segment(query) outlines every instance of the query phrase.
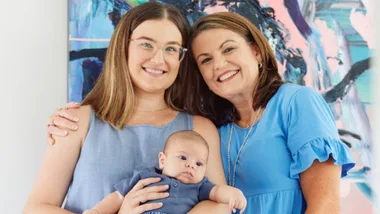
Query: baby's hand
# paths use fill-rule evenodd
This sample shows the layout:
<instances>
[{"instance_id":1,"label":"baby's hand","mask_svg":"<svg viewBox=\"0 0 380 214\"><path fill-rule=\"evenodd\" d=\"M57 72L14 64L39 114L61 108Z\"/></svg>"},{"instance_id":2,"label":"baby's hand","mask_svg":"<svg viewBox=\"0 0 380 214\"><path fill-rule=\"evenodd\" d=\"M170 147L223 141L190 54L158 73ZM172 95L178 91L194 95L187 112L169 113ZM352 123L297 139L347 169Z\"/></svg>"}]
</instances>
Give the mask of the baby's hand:
<instances>
[{"instance_id":1,"label":"baby's hand","mask_svg":"<svg viewBox=\"0 0 380 214\"><path fill-rule=\"evenodd\" d=\"M229 207L233 212L234 214L236 211L236 209L239 209L241 214L242 213L243 213L246 207L247 203L246 199L244 195L241 190L237 189L236 188L232 195L231 196L229 202Z\"/></svg>"}]
</instances>

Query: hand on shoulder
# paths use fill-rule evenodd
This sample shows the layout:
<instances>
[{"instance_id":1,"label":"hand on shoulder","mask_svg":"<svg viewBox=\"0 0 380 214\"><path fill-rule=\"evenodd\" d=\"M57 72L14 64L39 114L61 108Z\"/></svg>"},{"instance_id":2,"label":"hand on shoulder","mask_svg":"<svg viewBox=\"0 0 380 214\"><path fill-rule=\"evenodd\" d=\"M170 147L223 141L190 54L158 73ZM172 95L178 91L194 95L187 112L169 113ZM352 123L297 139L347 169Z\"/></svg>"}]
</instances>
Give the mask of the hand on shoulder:
<instances>
[{"instance_id":1,"label":"hand on shoulder","mask_svg":"<svg viewBox=\"0 0 380 214\"><path fill-rule=\"evenodd\" d=\"M82 144L87 134L88 128L89 128L89 124L91 112L91 106L89 105L85 105L75 109L70 109L70 113L74 114L79 119L77 123L77 130L71 130L67 129L68 133L67 136L54 136L54 138L56 142L63 141L73 141L74 139L79 140L77 139L81 140ZM57 127L60 128L65 128L63 127Z\"/></svg>"}]
</instances>

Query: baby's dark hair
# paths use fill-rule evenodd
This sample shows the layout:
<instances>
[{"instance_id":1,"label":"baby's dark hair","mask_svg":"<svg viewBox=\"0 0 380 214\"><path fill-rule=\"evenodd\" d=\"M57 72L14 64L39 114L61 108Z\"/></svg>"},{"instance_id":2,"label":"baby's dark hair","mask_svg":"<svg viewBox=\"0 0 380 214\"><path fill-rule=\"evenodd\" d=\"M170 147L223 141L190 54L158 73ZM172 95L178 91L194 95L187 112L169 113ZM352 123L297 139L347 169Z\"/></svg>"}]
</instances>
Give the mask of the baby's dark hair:
<instances>
[{"instance_id":1,"label":"baby's dark hair","mask_svg":"<svg viewBox=\"0 0 380 214\"><path fill-rule=\"evenodd\" d=\"M184 131L179 131L172 134L168 137L163 151L165 153L166 151L169 147L172 142L175 142L175 138L176 140L177 138L190 140L195 143L199 143L205 146L207 150L207 153L209 153L209 147L207 142L201 135L194 131L190 130L182 130Z\"/></svg>"}]
</instances>

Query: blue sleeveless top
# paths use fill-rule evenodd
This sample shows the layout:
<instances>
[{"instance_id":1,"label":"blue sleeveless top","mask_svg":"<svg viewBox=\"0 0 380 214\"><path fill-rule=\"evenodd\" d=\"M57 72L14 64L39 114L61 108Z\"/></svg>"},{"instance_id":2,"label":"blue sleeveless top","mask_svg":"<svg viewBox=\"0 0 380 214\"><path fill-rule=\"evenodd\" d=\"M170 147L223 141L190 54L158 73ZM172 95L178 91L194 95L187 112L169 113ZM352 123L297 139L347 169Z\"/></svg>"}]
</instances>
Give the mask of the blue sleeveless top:
<instances>
[{"instance_id":1,"label":"blue sleeveless top","mask_svg":"<svg viewBox=\"0 0 380 214\"><path fill-rule=\"evenodd\" d=\"M88 132L73 174L72 181L68 190L66 201L64 208L75 213L81 213L97 204L109 194L115 191L114 185L121 180L132 175L134 170L138 168L144 168L154 166L158 167L158 154L162 151L167 138L174 132L193 129L193 116L183 112L181 112L169 123L163 126L142 125L132 126L126 126L121 130L113 128L110 124L99 119L91 108L91 112Z\"/></svg>"}]
</instances>

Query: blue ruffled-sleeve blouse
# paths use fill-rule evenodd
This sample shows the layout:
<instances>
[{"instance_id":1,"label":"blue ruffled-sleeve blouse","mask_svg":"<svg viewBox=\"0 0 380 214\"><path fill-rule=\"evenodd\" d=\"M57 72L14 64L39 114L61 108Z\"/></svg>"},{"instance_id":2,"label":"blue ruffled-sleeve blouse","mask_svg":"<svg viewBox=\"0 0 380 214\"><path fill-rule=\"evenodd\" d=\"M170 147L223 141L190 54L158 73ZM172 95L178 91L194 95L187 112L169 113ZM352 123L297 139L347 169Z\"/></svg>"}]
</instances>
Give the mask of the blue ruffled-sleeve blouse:
<instances>
[{"instance_id":1,"label":"blue ruffled-sleeve blouse","mask_svg":"<svg viewBox=\"0 0 380 214\"><path fill-rule=\"evenodd\" d=\"M232 122L219 128L221 140L221 150L225 174L227 180L234 177L236 187L242 190L247 199L248 204L245 213L250 214L294 214L305 213L306 205L299 183L299 174L308 169L316 159L321 162L328 160L331 155L335 165L342 165L341 177L345 176L355 163L347 146L340 141L334 118L328 106L322 97L311 88L287 83L282 86L270 100L261 118L254 126L239 156L236 166L235 178L233 174L235 161L240 147L250 128L242 128ZM230 154L230 177L228 173L228 144L232 127Z\"/></svg>"}]
</instances>

